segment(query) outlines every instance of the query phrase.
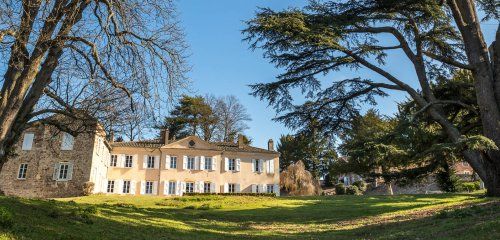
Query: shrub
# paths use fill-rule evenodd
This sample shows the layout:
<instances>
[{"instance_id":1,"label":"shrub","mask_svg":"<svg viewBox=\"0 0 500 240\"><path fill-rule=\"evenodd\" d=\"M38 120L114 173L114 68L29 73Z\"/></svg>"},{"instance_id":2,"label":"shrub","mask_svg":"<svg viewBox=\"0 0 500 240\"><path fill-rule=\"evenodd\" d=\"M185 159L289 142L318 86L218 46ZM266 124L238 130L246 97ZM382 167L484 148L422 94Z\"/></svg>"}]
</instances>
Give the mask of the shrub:
<instances>
[{"instance_id":1,"label":"shrub","mask_svg":"<svg viewBox=\"0 0 500 240\"><path fill-rule=\"evenodd\" d=\"M87 196L91 195L94 189L95 184L92 182L85 182L83 185L83 193L86 197Z\"/></svg>"},{"instance_id":2,"label":"shrub","mask_svg":"<svg viewBox=\"0 0 500 240\"><path fill-rule=\"evenodd\" d=\"M358 187L358 188L361 192L365 192L367 189L367 183L361 180L357 181L356 180L353 184L353 185Z\"/></svg>"},{"instance_id":3,"label":"shrub","mask_svg":"<svg viewBox=\"0 0 500 240\"><path fill-rule=\"evenodd\" d=\"M474 181L476 182L464 182L460 185L459 190L462 191L472 192L475 191L480 190L480 182L478 181Z\"/></svg>"},{"instance_id":4,"label":"shrub","mask_svg":"<svg viewBox=\"0 0 500 240\"><path fill-rule=\"evenodd\" d=\"M272 197L276 197L276 194L274 193L185 193L182 195L187 196L201 196L212 195L231 196L257 196ZM190 199L182 198L173 198L173 200L186 201L190 201Z\"/></svg>"},{"instance_id":5,"label":"shrub","mask_svg":"<svg viewBox=\"0 0 500 240\"><path fill-rule=\"evenodd\" d=\"M351 195L361 195L362 193L359 188L355 185L351 185L345 188L347 189L345 190L346 194Z\"/></svg>"},{"instance_id":6,"label":"shrub","mask_svg":"<svg viewBox=\"0 0 500 240\"><path fill-rule=\"evenodd\" d=\"M346 188L344 184L340 183L336 185L335 186L335 191L337 195L341 195L346 194Z\"/></svg>"},{"instance_id":7,"label":"shrub","mask_svg":"<svg viewBox=\"0 0 500 240\"><path fill-rule=\"evenodd\" d=\"M12 214L7 208L3 207L0 206L0 227L5 228L11 228L14 224L13 216Z\"/></svg>"}]
</instances>

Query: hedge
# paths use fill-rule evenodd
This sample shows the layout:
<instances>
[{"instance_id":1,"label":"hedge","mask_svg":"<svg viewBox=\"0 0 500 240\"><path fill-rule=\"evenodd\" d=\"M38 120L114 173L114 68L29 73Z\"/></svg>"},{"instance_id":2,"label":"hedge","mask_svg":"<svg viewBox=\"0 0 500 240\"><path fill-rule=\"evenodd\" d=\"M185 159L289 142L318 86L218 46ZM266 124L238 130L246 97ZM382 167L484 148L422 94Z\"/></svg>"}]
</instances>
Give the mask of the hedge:
<instances>
[{"instance_id":1,"label":"hedge","mask_svg":"<svg viewBox=\"0 0 500 240\"><path fill-rule=\"evenodd\" d=\"M276 197L276 194L274 193L185 193L182 195L187 196L207 196L212 195L229 196L259 196L272 197Z\"/></svg>"}]
</instances>

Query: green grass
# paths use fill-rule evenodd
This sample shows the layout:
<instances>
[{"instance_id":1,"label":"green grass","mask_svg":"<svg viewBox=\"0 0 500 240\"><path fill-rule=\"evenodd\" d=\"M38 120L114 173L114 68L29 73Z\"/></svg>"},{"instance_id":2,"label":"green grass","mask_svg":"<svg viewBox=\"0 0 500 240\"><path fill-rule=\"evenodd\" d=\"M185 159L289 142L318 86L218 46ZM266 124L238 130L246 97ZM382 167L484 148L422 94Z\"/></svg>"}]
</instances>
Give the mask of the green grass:
<instances>
[{"instance_id":1,"label":"green grass","mask_svg":"<svg viewBox=\"0 0 500 240\"><path fill-rule=\"evenodd\" d=\"M115 196L100 195L85 197L51 200L42 200L5 197L0 197L0 205L13 213L14 225L9 228L0 228L0 239L500 239L500 198L484 198L479 194L445 194L439 195L364 196L284 197L280 198L237 196L197 196L178 198Z\"/></svg>"}]
</instances>

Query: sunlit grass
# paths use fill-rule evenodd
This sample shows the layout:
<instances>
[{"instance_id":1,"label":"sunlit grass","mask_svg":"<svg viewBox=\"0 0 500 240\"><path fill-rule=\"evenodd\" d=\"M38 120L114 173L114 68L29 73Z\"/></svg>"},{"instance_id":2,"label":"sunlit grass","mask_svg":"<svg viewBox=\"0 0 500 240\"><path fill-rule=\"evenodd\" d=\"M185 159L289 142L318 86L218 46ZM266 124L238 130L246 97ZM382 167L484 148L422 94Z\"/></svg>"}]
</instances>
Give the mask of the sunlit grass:
<instances>
[{"instance_id":1,"label":"sunlit grass","mask_svg":"<svg viewBox=\"0 0 500 240\"><path fill-rule=\"evenodd\" d=\"M0 197L0 203L14 213L15 219L14 227L10 229L0 229L0 238L15 239L216 239L254 238L287 239L291 238L302 239L410 239L418 237L425 238L448 238L452 239L481 236L487 239L499 236L500 222L499 199L491 198L484 198L479 194L445 194L439 195L363 196L280 197L214 196L170 197L96 195L92 196L51 200L42 200ZM462 214L454 209L487 203ZM472 229L462 233L464 227ZM467 216L467 221L461 218L462 215ZM478 236L483 230L489 232Z\"/></svg>"}]
</instances>

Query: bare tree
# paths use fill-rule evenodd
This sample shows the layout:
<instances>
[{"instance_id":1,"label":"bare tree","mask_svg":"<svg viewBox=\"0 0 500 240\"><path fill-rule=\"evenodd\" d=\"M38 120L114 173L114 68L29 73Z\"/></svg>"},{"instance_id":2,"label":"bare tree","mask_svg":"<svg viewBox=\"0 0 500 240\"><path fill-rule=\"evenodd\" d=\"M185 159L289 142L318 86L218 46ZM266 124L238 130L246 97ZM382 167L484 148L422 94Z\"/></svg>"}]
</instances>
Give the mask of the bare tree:
<instances>
[{"instance_id":1,"label":"bare tree","mask_svg":"<svg viewBox=\"0 0 500 240\"><path fill-rule=\"evenodd\" d=\"M51 1L33 0L2 0L0 4L0 53L3 60L1 69L6 72L0 82L2 86L0 93L0 169L13 151L13 145L19 138L21 132L35 122L42 121L50 114L61 114L70 118L81 118L81 116L90 116L108 124L108 128L124 117L124 112L133 110L147 112L152 117L160 115L161 105L170 100L164 96L186 85L184 73L188 70L185 63L183 35L178 28L172 1L164 0L141 1L135 0L55 0ZM140 109L134 109L134 103L140 101L144 106ZM61 128L65 127L53 122L49 122ZM78 111L86 114L74 114Z\"/></svg>"},{"instance_id":2,"label":"bare tree","mask_svg":"<svg viewBox=\"0 0 500 240\"><path fill-rule=\"evenodd\" d=\"M225 141L227 142L234 141L238 134L243 133L248 127L247 122L252 120L246 111L246 109L234 95L230 95L228 96L216 98L212 97L207 97L207 99L213 99L209 101L213 109L214 114L217 116L218 120L214 129L214 139L218 141Z\"/></svg>"}]
</instances>

